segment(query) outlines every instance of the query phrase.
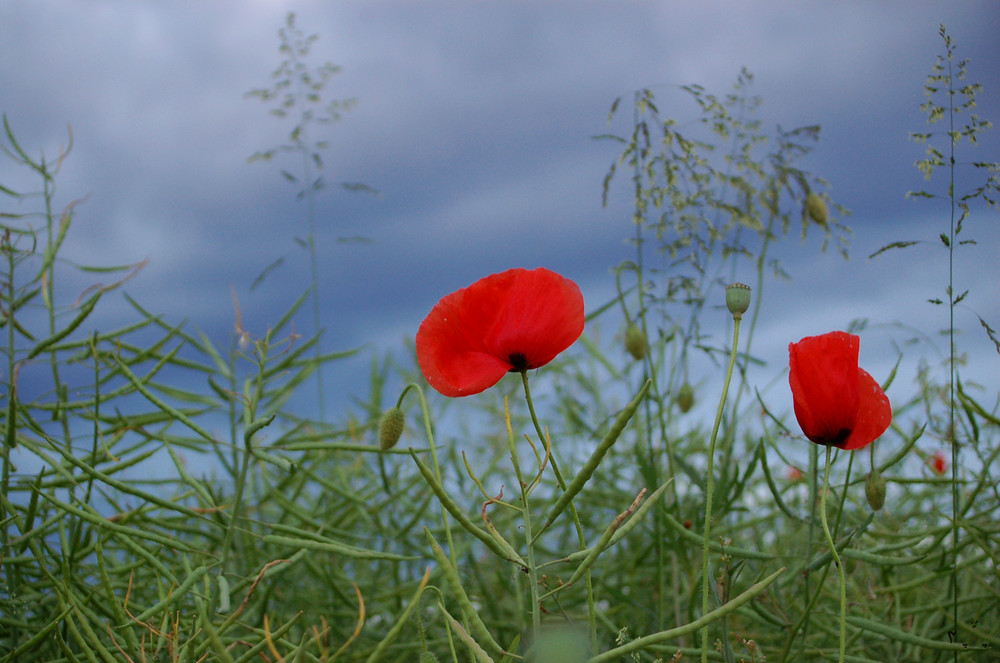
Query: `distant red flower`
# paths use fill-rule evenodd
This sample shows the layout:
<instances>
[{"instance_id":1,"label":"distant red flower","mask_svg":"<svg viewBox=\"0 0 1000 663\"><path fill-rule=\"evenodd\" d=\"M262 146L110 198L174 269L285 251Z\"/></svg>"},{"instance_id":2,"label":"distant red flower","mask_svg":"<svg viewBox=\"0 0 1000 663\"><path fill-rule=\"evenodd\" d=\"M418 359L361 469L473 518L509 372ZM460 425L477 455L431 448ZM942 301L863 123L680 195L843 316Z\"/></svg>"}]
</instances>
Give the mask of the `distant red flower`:
<instances>
[{"instance_id":1,"label":"distant red flower","mask_svg":"<svg viewBox=\"0 0 1000 663\"><path fill-rule=\"evenodd\" d=\"M494 385L508 372L518 372L540 367L548 363L578 339L584 329L584 303L580 289L574 282L548 269L540 268L534 270L514 269L488 276L441 299L424 320L415 336L418 362L429 384L445 396L456 397L476 394Z\"/></svg>"},{"instance_id":2,"label":"distant red flower","mask_svg":"<svg viewBox=\"0 0 1000 663\"><path fill-rule=\"evenodd\" d=\"M802 479L804 475L801 470L795 467L789 467L788 472L788 477L789 481L797 481Z\"/></svg>"},{"instance_id":3,"label":"distant red flower","mask_svg":"<svg viewBox=\"0 0 1000 663\"><path fill-rule=\"evenodd\" d=\"M849 450L863 448L875 440L888 428L892 418L890 402L877 382L865 371L858 366L860 340L857 336L839 331L808 337L789 345L790 363L789 381L793 397L795 415L805 436L813 442Z\"/></svg>"},{"instance_id":4,"label":"distant red flower","mask_svg":"<svg viewBox=\"0 0 1000 663\"><path fill-rule=\"evenodd\" d=\"M928 463L932 470L939 476L944 475L948 467L948 466L945 454L941 451L938 451L928 459Z\"/></svg>"}]
</instances>

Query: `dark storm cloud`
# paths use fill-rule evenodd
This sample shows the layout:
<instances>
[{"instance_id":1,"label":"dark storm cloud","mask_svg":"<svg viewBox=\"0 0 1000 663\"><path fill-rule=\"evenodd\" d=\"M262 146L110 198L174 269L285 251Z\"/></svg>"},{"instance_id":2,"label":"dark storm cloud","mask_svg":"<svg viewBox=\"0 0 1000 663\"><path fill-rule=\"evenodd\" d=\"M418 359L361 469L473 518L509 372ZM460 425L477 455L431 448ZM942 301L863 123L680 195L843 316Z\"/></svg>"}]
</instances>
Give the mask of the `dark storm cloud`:
<instances>
[{"instance_id":1,"label":"dark storm cloud","mask_svg":"<svg viewBox=\"0 0 1000 663\"><path fill-rule=\"evenodd\" d=\"M628 132L628 101L636 88L655 85L664 116L693 122L698 111L675 86L697 82L716 95L728 93L742 65L755 73L764 127L822 124L823 140L803 165L831 181L832 196L853 209L855 261L814 260L816 245L788 241L782 249L795 282L774 285L774 299L764 298L778 335L815 333L846 325L856 315L901 316L890 304L900 295L878 285L893 275L891 256L867 263L862 257L904 232L935 238L937 220L902 194L923 184L911 163L923 155L905 136L923 128L921 85L941 48L937 24L946 23L985 89L981 113L998 120L995 31L1000 15L996 2L941 3L525 2L503 3L279 2L6 2L0 5L0 104L24 146L54 157L71 123L76 145L58 181L61 203L90 194L79 208L66 257L95 265L150 260L144 272L129 284L129 291L158 311L220 334L232 328L231 285L237 289L246 317L262 330L309 281L304 254L293 239L307 234L303 206L278 171L294 162L246 165L249 154L281 143L291 126L268 115L268 106L243 95L266 85L279 60L277 32L292 9L305 33L318 33L310 63L334 62L344 67L327 89L332 98L357 98L360 104L322 136L330 140L324 175L333 186L316 201L321 292L332 346L400 344L440 295L509 265L550 266L581 282L589 301L603 302L612 292L608 269L631 256L627 178L616 180L607 210L600 203L601 180L618 151L615 144L591 140L595 134ZM286 262L253 294L248 286L262 269L282 256ZM379 197L345 193L335 183L361 181L382 192ZM606 119L611 102L623 95L623 110L609 128ZM995 159L997 139L991 136L980 150ZM824 302L819 313L803 313L819 297ZM342 243L357 235L370 243ZM0 177L13 176L3 162Z\"/></svg>"}]
</instances>

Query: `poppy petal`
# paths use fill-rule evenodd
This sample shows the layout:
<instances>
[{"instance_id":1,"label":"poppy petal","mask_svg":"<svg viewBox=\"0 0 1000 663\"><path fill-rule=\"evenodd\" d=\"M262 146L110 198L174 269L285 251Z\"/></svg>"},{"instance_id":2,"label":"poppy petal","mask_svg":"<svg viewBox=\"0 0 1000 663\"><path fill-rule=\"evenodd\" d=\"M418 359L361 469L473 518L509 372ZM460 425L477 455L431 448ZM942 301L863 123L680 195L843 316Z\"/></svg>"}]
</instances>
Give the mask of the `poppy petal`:
<instances>
[{"instance_id":1,"label":"poppy petal","mask_svg":"<svg viewBox=\"0 0 1000 663\"><path fill-rule=\"evenodd\" d=\"M884 433L891 423L892 417L891 405L887 397L876 380L864 370L859 368L858 375L859 406L857 416L852 433L840 448L851 450L865 447Z\"/></svg>"},{"instance_id":2,"label":"poppy petal","mask_svg":"<svg viewBox=\"0 0 1000 663\"><path fill-rule=\"evenodd\" d=\"M463 304L467 289L461 289L442 298L421 324L416 337L416 345L418 360L424 375L430 385L446 396L454 397L478 393L488 388L500 380L510 368L486 352L474 333L469 333L469 325L481 321L477 316L463 316Z\"/></svg>"},{"instance_id":3,"label":"poppy petal","mask_svg":"<svg viewBox=\"0 0 1000 663\"><path fill-rule=\"evenodd\" d=\"M578 286L574 282L546 269L531 270L516 270L504 294L493 329L484 336L485 345L494 356L509 358L517 353L524 356L527 369L543 367L579 338L584 328L584 301Z\"/></svg>"}]
</instances>

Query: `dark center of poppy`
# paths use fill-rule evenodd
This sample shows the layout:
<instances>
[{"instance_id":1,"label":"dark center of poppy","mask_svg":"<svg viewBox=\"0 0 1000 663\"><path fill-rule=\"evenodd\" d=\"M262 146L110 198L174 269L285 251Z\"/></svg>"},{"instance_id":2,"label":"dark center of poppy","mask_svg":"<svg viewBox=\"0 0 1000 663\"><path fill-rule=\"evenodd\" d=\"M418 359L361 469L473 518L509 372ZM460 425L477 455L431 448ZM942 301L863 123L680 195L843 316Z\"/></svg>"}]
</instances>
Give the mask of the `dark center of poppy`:
<instances>
[{"instance_id":1,"label":"dark center of poppy","mask_svg":"<svg viewBox=\"0 0 1000 663\"><path fill-rule=\"evenodd\" d=\"M508 361L512 367L509 372L522 372L528 369L528 362L526 356L522 353L517 352L515 353L511 353L508 357Z\"/></svg>"},{"instance_id":2,"label":"dark center of poppy","mask_svg":"<svg viewBox=\"0 0 1000 663\"><path fill-rule=\"evenodd\" d=\"M831 446L840 447L846 442L852 431L850 428L841 428L836 434L825 439L823 443Z\"/></svg>"}]
</instances>

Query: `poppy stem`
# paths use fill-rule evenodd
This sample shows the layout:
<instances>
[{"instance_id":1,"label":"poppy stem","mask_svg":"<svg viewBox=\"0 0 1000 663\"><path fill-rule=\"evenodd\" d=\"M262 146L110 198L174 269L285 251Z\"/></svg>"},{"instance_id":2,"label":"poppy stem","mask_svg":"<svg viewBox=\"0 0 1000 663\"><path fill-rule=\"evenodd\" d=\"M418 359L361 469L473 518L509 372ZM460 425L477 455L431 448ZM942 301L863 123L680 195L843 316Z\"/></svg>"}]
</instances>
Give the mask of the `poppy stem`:
<instances>
[{"instance_id":1,"label":"poppy stem","mask_svg":"<svg viewBox=\"0 0 1000 663\"><path fill-rule=\"evenodd\" d=\"M829 488L832 446L826 445L826 466L824 476L824 483L820 506L823 529L840 577L840 615L839 648L839 662L844 663L846 652L846 578L842 563L829 528L827 517L826 499Z\"/></svg>"},{"instance_id":2,"label":"poppy stem","mask_svg":"<svg viewBox=\"0 0 1000 663\"><path fill-rule=\"evenodd\" d=\"M734 314L734 331L730 358L711 436L707 456L706 499L704 526L702 567L703 582L702 603L702 616L710 613L710 583L712 579L709 567L709 547L714 483L713 479L715 447L737 354L741 318ZM709 643L709 630L707 624L702 630L702 646L701 659L702 663L706 663L708 659Z\"/></svg>"},{"instance_id":3,"label":"poppy stem","mask_svg":"<svg viewBox=\"0 0 1000 663\"><path fill-rule=\"evenodd\" d=\"M590 629L592 650L597 652L597 616L591 574L588 568L585 578L588 606L588 620ZM546 437L539 422L534 408L529 386L528 370L521 370L521 375L524 392L532 422L540 441L544 443ZM571 500L568 505L574 524L581 550L587 547L581 523L575 506ZM561 490L565 493L567 486L559 470L554 452L550 450L549 455L549 462ZM529 548L534 540L529 537ZM527 521L527 513L525 513L525 521Z\"/></svg>"},{"instance_id":4,"label":"poppy stem","mask_svg":"<svg viewBox=\"0 0 1000 663\"><path fill-rule=\"evenodd\" d=\"M540 443L544 444L546 437L541 427L534 408L529 386L528 371L523 369L520 373L522 380L523 388L531 419L537 435L539 436ZM566 484L559 470L554 456L550 455L550 463L560 489L566 491Z\"/></svg>"},{"instance_id":5,"label":"poppy stem","mask_svg":"<svg viewBox=\"0 0 1000 663\"><path fill-rule=\"evenodd\" d=\"M526 481L522 473L518 459L507 398L505 396L504 403L505 419L512 464L521 490L521 507L523 518L526 547L526 555L528 582L529 586L532 624L532 642L536 644L540 631L540 604L538 586L537 571L534 556L534 537L532 533L532 527L529 504L530 482Z\"/></svg>"}]
</instances>

